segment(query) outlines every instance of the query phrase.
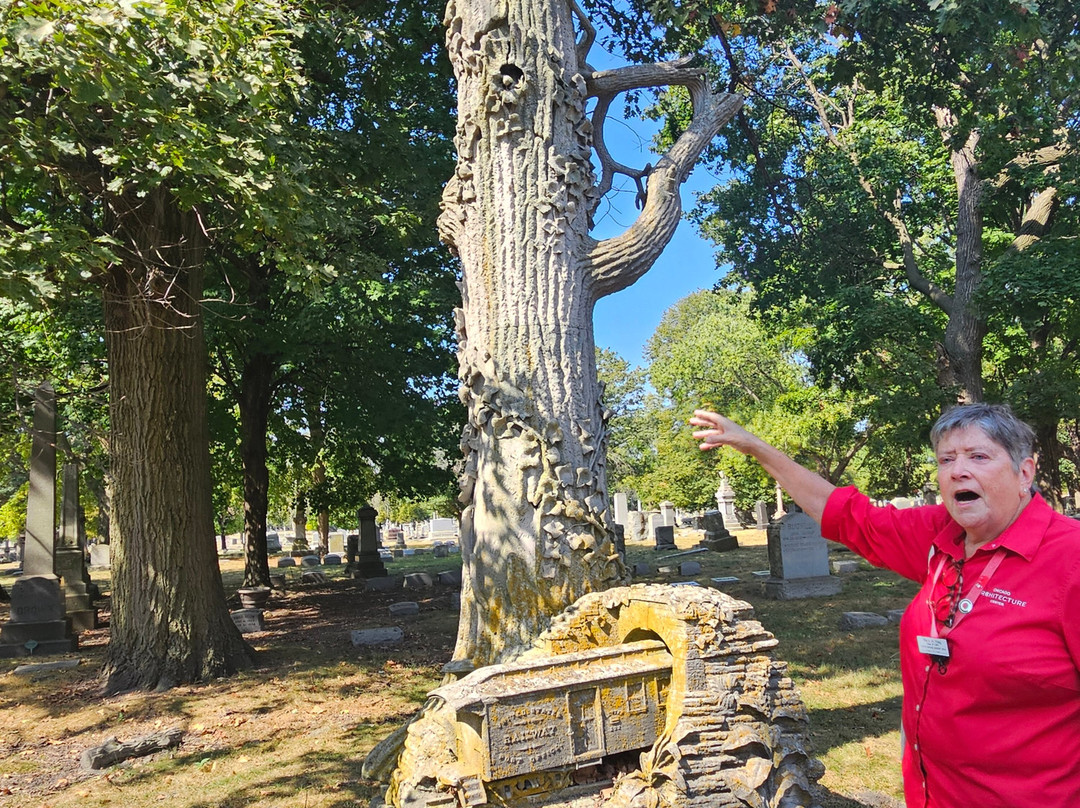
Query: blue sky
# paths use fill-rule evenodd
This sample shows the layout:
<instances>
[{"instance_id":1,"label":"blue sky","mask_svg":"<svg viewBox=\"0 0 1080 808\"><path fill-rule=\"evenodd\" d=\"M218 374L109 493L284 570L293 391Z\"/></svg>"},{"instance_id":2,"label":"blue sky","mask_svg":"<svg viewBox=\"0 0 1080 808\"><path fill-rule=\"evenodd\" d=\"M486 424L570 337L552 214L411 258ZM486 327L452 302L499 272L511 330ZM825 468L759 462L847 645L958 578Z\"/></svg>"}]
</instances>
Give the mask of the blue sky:
<instances>
[{"instance_id":1,"label":"blue sky","mask_svg":"<svg viewBox=\"0 0 1080 808\"><path fill-rule=\"evenodd\" d=\"M642 351L667 309L677 301L699 289L711 288L721 276L716 268L712 245L699 236L693 223L683 220L679 225L675 235L653 267L632 286L600 300L595 307L594 320L596 345L615 351L633 366L644 366ZM652 129L649 122L627 124L610 120L605 129L605 137L615 159L628 166L639 167L656 160L649 148ZM604 238L616 235L631 225L636 217L633 192L610 193L598 211L593 237ZM681 189L684 212L695 204L694 191L706 191L719 181L703 167L698 166Z\"/></svg>"}]
</instances>

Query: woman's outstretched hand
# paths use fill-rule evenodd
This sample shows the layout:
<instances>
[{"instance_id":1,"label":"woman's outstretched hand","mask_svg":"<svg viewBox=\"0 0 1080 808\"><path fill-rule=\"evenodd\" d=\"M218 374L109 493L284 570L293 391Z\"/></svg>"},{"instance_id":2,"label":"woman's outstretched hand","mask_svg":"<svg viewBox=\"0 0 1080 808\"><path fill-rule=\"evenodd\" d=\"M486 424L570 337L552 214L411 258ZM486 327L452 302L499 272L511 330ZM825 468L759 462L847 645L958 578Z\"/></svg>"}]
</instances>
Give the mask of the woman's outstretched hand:
<instances>
[{"instance_id":1,"label":"woman's outstretched hand","mask_svg":"<svg viewBox=\"0 0 1080 808\"><path fill-rule=\"evenodd\" d=\"M698 447L702 450L709 450L725 445L730 446L741 452L747 453L753 436L739 425L727 418L714 412L699 409L694 411L694 415L688 420L691 425L705 428L693 432L693 437L701 441Z\"/></svg>"}]
</instances>

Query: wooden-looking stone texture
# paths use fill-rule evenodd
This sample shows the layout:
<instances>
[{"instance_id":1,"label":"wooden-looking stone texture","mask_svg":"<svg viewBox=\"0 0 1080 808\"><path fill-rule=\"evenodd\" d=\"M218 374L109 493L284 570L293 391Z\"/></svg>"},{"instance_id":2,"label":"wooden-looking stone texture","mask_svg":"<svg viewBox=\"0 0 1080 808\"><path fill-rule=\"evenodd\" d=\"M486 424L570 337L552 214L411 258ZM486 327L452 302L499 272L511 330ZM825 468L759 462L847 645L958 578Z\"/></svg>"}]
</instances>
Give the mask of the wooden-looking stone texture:
<instances>
[{"instance_id":1,"label":"wooden-looking stone texture","mask_svg":"<svg viewBox=\"0 0 1080 808\"><path fill-rule=\"evenodd\" d=\"M811 806L810 786L824 771L806 750L809 717L783 663L771 657L778 641L753 618L751 605L714 590L641 584L586 595L559 616L528 652L512 662L481 669L434 691L422 714L410 726L385 797L386 804L403 807L569 804L585 795L610 808L668 806L795 808ZM610 781L583 782L574 771L601 763L606 755L625 753L627 702L637 692L662 700L647 710L651 727L638 752L639 767ZM497 779L509 752L501 747L507 710L531 715L521 732L530 742L515 746L513 776ZM534 757L535 766L522 766L521 754Z\"/></svg>"}]
</instances>

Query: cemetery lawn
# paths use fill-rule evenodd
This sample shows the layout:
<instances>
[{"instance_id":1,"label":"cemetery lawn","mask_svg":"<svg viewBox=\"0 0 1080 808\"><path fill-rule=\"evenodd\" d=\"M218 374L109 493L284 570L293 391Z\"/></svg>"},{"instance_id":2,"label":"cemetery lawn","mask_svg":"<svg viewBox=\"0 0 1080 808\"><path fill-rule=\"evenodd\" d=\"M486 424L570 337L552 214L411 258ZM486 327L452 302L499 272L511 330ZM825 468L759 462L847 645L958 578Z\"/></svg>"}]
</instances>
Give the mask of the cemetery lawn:
<instances>
[{"instance_id":1,"label":"cemetery lawn","mask_svg":"<svg viewBox=\"0 0 1080 808\"><path fill-rule=\"evenodd\" d=\"M100 604L104 627L81 635L79 653L38 659L0 659L0 806L43 808L243 808L334 808L368 804L380 786L361 777L361 761L373 745L405 722L423 703L426 693L441 681L441 667L451 656L458 619L447 587L393 594L364 592L344 577L342 567L327 567L327 583L301 585L297 568L271 570L288 575L286 594L275 594L266 610L266 631L245 635L257 654L255 667L234 677L159 693L138 692L102 698L97 677L107 642L108 600ZM731 596L753 603L758 620L781 641L775 656L787 662L810 713L813 754L827 765L819 800L825 808L892 808L900 805L899 730L901 690L895 625L849 632L837 627L844 611L886 612L907 605L915 585L861 562L859 571L844 575L844 591L837 596L797 601L766 601L752 572L768 569L764 533L740 531L740 549L726 553L703 552L663 562L699 561L703 570L692 578L707 586L711 577L738 576L740 583L722 585ZM123 744L175 726L184 732L181 746L94 772L80 767L82 753L114 736ZM404 641L397 646L353 647L351 630L397 625L404 629ZM461 562L420 555L388 562L390 574L424 571L434 574ZM232 608L240 607L234 594L242 580L243 560L225 559L220 566ZM16 666L61 659L78 660L76 668L15 676ZM628 564L655 563L662 555L647 545L628 545ZM390 617L388 604L414 599L421 607L418 617ZM701 533L679 530L678 546L686 550L698 542ZM10 590L15 565L0 565L0 583ZM106 596L109 586L107 570L91 570ZM650 575L639 581L683 580L678 576ZM832 548L831 558L854 559L852 554ZM8 619L8 604L0 604L0 623Z\"/></svg>"}]
</instances>

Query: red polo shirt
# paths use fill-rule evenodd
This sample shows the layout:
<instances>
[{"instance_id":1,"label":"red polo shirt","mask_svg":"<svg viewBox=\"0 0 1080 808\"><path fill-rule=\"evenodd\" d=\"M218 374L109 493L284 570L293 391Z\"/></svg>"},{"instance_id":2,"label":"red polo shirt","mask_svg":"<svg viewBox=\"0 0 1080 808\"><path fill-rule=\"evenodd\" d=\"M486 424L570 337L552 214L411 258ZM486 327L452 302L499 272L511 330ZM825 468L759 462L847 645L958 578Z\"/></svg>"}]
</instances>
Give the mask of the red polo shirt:
<instances>
[{"instance_id":1,"label":"red polo shirt","mask_svg":"<svg viewBox=\"0 0 1080 808\"><path fill-rule=\"evenodd\" d=\"M831 495L822 518L823 535L847 546L873 563L924 585L907 609L900 624L900 652L904 697L902 715L905 737L903 769L907 808L1078 808L1080 804L1080 523L1054 511L1037 495L1010 527L963 563L963 593L967 596L997 549L1004 546L1003 559L970 612L948 634L950 657L944 672L918 648L917 636L930 634L931 608L928 603L944 594L944 584L932 582L941 554L963 559L963 530L941 505L904 509L877 507L854 488L839 488Z\"/></svg>"}]
</instances>

